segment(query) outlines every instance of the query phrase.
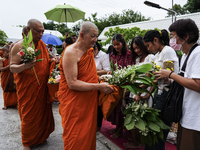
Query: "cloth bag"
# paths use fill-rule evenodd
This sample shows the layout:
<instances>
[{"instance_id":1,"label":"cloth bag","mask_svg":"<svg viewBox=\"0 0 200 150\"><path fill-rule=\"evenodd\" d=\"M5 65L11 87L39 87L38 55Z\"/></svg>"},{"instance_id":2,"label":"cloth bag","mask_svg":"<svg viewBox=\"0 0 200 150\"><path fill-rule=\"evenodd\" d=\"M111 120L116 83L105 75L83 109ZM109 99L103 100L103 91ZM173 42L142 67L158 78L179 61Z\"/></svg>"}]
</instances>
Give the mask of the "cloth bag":
<instances>
[{"instance_id":1,"label":"cloth bag","mask_svg":"<svg viewBox=\"0 0 200 150\"><path fill-rule=\"evenodd\" d=\"M177 82L175 81L174 80L170 87L168 94L164 102L162 111L161 112L162 117L167 121L171 122L175 122L175 123L179 122L182 116L182 107L184 91L184 87ZM192 52L198 45L199 44L194 44L196 45L193 45L188 54L187 58L185 60L180 73L178 74L184 77L184 74L187 63L189 57Z\"/></svg>"},{"instance_id":2,"label":"cloth bag","mask_svg":"<svg viewBox=\"0 0 200 150\"><path fill-rule=\"evenodd\" d=\"M14 77L12 72L9 72L9 73L6 84L4 92L16 92L16 85L14 81Z\"/></svg>"},{"instance_id":3,"label":"cloth bag","mask_svg":"<svg viewBox=\"0 0 200 150\"><path fill-rule=\"evenodd\" d=\"M101 106L102 113L104 117L105 120L109 117L115 107L118 103L119 101L122 97L122 93L123 93L121 88L117 86L113 85L111 85L115 90L115 91L109 94L104 93L100 91L98 100L99 106Z\"/></svg>"}]
</instances>

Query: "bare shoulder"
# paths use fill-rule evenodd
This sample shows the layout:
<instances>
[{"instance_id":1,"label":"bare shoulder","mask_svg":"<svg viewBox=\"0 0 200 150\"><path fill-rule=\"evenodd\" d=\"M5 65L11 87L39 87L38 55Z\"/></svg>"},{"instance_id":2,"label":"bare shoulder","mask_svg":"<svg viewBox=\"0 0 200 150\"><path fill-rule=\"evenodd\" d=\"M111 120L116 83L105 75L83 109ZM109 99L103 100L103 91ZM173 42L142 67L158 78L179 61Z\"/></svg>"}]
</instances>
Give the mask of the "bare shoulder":
<instances>
[{"instance_id":1,"label":"bare shoulder","mask_svg":"<svg viewBox=\"0 0 200 150\"><path fill-rule=\"evenodd\" d=\"M11 54L15 54L19 52L22 48L22 46L23 40L21 40L19 41L13 45L11 50Z\"/></svg>"},{"instance_id":2,"label":"bare shoulder","mask_svg":"<svg viewBox=\"0 0 200 150\"><path fill-rule=\"evenodd\" d=\"M69 60L74 59L76 60L77 58L77 54L75 49L74 51L74 47L75 46L72 45L68 46L65 50L63 55L63 59L71 59Z\"/></svg>"}]
</instances>

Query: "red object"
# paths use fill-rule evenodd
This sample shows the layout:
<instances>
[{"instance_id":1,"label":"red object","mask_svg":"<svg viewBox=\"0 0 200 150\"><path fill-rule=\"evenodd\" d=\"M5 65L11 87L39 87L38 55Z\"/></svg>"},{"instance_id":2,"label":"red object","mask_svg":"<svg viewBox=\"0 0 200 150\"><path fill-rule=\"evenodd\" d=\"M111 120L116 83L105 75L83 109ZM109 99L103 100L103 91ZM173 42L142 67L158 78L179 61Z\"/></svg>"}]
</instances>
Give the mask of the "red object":
<instances>
[{"instance_id":1,"label":"red object","mask_svg":"<svg viewBox=\"0 0 200 150\"><path fill-rule=\"evenodd\" d=\"M110 122L103 120L101 130L98 132L100 132L105 136L111 141L117 145L117 146L123 150L125 150L125 146L124 148L123 143L128 143L133 141L128 140L129 137L131 137L131 133L128 130L124 129L123 132L123 136L119 137L121 138L115 139L114 139L110 137L111 135L109 131L110 131L110 130L115 128L115 125L112 125ZM165 146L165 150L175 150L177 149L176 146L167 142L166 142ZM145 146L144 146L139 149L128 149L131 150L144 150L145 148Z\"/></svg>"},{"instance_id":2,"label":"red object","mask_svg":"<svg viewBox=\"0 0 200 150\"><path fill-rule=\"evenodd\" d=\"M49 51L52 51L52 48L49 48Z\"/></svg>"},{"instance_id":3,"label":"red object","mask_svg":"<svg viewBox=\"0 0 200 150\"><path fill-rule=\"evenodd\" d=\"M22 56L26 55L23 53L25 52L20 51L19 54Z\"/></svg>"}]
</instances>

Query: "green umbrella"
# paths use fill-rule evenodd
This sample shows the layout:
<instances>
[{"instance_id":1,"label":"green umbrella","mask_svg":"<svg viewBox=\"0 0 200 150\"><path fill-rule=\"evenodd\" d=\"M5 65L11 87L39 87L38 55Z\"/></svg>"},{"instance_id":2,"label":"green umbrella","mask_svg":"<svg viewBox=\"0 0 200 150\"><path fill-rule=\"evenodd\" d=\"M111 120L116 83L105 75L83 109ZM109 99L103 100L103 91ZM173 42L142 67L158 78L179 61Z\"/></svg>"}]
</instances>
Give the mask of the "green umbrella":
<instances>
[{"instance_id":1,"label":"green umbrella","mask_svg":"<svg viewBox=\"0 0 200 150\"><path fill-rule=\"evenodd\" d=\"M58 5L54 8L53 8L48 11L44 13L47 19L59 22L59 23L62 22L66 22L67 25L67 22L74 22L78 20L83 19L85 15L85 12L84 12L78 8L72 6L68 4L67 5L63 4L65 5Z\"/></svg>"}]
</instances>

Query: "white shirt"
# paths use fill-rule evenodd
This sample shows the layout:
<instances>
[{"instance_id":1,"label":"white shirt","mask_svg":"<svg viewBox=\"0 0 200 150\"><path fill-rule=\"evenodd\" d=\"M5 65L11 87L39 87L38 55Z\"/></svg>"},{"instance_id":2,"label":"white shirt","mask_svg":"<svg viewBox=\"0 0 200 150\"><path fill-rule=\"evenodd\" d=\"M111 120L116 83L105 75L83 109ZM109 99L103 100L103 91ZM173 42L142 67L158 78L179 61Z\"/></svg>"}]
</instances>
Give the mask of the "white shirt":
<instances>
[{"instance_id":1,"label":"white shirt","mask_svg":"<svg viewBox=\"0 0 200 150\"><path fill-rule=\"evenodd\" d=\"M154 58L154 63L155 61L156 65L160 65L161 68L165 67L164 66L164 62L169 61L173 61L174 63L174 72L177 73L178 73L179 68L179 64L177 55L174 49L173 49L169 46L165 46L162 50L162 51L157 53ZM169 86L169 84L165 84L164 85L163 80L158 80L158 94L161 95L165 86Z\"/></svg>"},{"instance_id":2,"label":"white shirt","mask_svg":"<svg viewBox=\"0 0 200 150\"><path fill-rule=\"evenodd\" d=\"M200 131L200 93L197 92L189 89L187 88L185 88L183 100L182 113L182 118L180 122L182 126L182 127L193 130ZM199 46L195 48L189 57L186 67L184 75L184 77L189 78L191 78L200 79L200 46ZM181 66L182 66L186 58L186 56L184 53L181 60Z\"/></svg>"},{"instance_id":3,"label":"white shirt","mask_svg":"<svg viewBox=\"0 0 200 150\"><path fill-rule=\"evenodd\" d=\"M97 71L101 70L105 70L106 72L110 71L110 68L109 55L104 52L100 50L98 54L94 57L96 65Z\"/></svg>"}]
</instances>

